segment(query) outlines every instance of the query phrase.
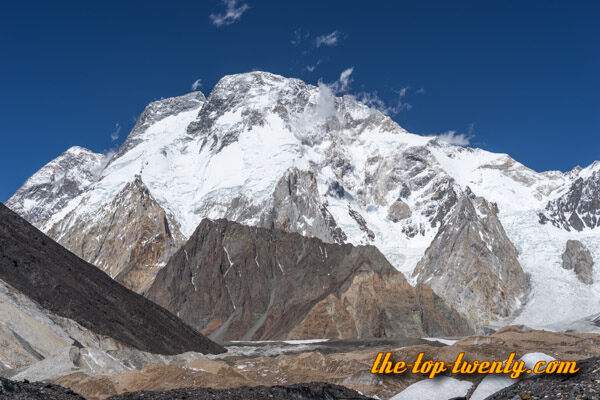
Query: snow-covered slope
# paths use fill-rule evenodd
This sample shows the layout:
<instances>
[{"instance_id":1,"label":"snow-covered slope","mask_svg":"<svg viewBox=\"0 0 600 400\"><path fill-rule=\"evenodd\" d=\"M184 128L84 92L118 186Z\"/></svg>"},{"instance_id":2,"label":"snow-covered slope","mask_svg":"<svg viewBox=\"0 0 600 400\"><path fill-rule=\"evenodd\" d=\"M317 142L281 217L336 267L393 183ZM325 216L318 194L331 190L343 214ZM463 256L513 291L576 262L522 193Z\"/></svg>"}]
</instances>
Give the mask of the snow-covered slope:
<instances>
[{"instance_id":1,"label":"snow-covered slope","mask_svg":"<svg viewBox=\"0 0 600 400\"><path fill-rule=\"evenodd\" d=\"M104 156L90 151L84 148L76 146L72 147L43 167L26 181L11 198L5 204L31 223L37 224L42 222L61 209L72 199L80 194L96 181L103 166Z\"/></svg>"},{"instance_id":2,"label":"snow-covered slope","mask_svg":"<svg viewBox=\"0 0 600 400\"><path fill-rule=\"evenodd\" d=\"M515 161L507 155L450 145L437 139L408 133L388 117L360 103L350 96L336 97L326 85L317 87L262 71L223 77L206 100L200 92L156 102L147 107L127 140L90 187L61 207L47 211L53 216L41 226L46 232L62 222L60 232L68 232L67 216L90 229L106 222L98 211L110 204L122 189L138 175L159 205L177 222L183 235L188 238L202 219L223 217L245 224L288 229L329 241L375 244L395 267L409 276L460 197L469 187L472 192L498 205L498 216L509 237L520 252L519 259L526 273L531 274L532 295L520 318L528 317L527 324L551 324L567 313L574 317L585 317L600 308L599 283L586 288L560 267L560 258L567 238L577 238L587 245L596 260L600 260L600 229L568 232L548 224L540 225L538 215L548 203L560 197L587 169L563 173L554 171L538 173ZM47 207L41 199L15 196L9 203L18 212L27 200L30 207ZM69 241L58 232L54 237L64 243ZM557 305L554 299L561 295L568 297Z\"/></svg>"}]
</instances>

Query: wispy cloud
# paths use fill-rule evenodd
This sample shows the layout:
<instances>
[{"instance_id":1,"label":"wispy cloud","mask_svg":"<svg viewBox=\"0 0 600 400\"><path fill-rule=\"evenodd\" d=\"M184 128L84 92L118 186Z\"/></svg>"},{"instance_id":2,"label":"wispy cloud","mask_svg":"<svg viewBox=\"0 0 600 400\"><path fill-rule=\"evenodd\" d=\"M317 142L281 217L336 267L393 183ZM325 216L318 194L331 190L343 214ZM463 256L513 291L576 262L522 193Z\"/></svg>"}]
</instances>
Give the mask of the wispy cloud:
<instances>
[{"instance_id":1,"label":"wispy cloud","mask_svg":"<svg viewBox=\"0 0 600 400\"><path fill-rule=\"evenodd\" d=\"M306 68L307 71L311 72L315 71L318 66L320 65L321 61L322 60L317 60L317 62L311 65L307 65Z\"/></svg>"},{"instance_id":2,"label":"wispy cloud","mask_svg":"<svg viewBox=\"0 0 600 400\"><path fill-rule=\"evenodd\" d=\"M471 141L475 136L474 134L475 130L475 123L469 123L467 133L459 133L455 130L450 130L440 134L434 135L426 135L431 137L435 137L440 141L454 145L462 146L466 146L470 145Z\"/></svg>"},{"instance_id":3,"label":"wispy cloud","mask_svg":"<svg viewBox=\"0 0 600 400\"><path fill-rule=\"evenodd\" d=\"M197 79L196 82L195 80L191 86L191 88L194 92L195 91L202 87L202 81L201 79Z\"/></svg>"},{"instance_id":4,"label":"wispy cloud","mask_svg":"<svg viewBox=\"0 0 600 400\"><path fill-rule=\"evenodd\" d=\"M470 139L471 139L468 135L464 134L458 134L455 130L451 130L438 135L433 135L441 141L454 145L462 146L466 146L470 144Z\"/></svg>"},{"instance_id":5,"label":"wispy cloud","mask_svg":"<svg viewBox=\"0 0 600 400\"><path fill-rule=\"evenodd\" d=\"M211 14L210 18L213 24L218 27L230 25L240 20L241 16L250 8L248 4L244 3L238 4L239 0L220 0L225 6L224 12L215 14L216 13Z\"/></svg>"},{"instance_id":6,"label":"wispy cloud","mask_svg":"<svg viewBox=\"0 0 600 400\"><path fill-rule=\"evenodd\" d=\"M342 93L347 91L350 87L350 85L352 81L353 80L351 76L354 70L354 67L350 67L345 70L341 73L339 78L334 84L335 92L338 93Z\"/></svg>"},{"instance_id":7,"label":"wispy cloud","mask_svg":"<svg viewBox=\"0 0 600 400\"><path fill-rule=\"evenodd\" d=\"M423 88L418 89L415 93L418 94L425 94L425 89Z\"/></svg>"},{"instance_id":8,"label":"wispy cloud","mask_svg":"<svg viewBox=\"0 0 600 400\"><path fill-rule=\"evenodd\" d=\"M322 46L334 46L338 44L341 39L341 33L337 30L330 33L321 35L317 37L315 43L317 48L321 47Z\"/></svg>"},{"instance_id":9,"label":"wispy cloud","mask_svg":"<svg viewBox=\"0 0 600 400\"><path fill-rule=\"evenodd\" d=\"M304 42L310 38L310 34L309 32L305 32L301 29L299 28L295 30L293 34L293 38L290 42L291 44L295 46L299 46Z\"/></svg>"},{"instance_id":10,"label":"wispy cloud","mask_svg":"<svg viewBox=\"0 0 600 400\"><path fill-rule=\"evenodd\" d=\"M111 131L110 137L112 141L115 141L119 139L119 135L120 133L121 127L119 123L116 123L115 125L115 129L112 133Z\"/></svg>"},{"instance_id":11,"label":"wispy cloud","mask_svg":"<svg viewBox=\"0 0 600 400\"><path fill-rule=\"evenodd\" d=\"M331 118L340 118L336 109L336 100L335 96L343 93L349 90L352 79L351 77L354 67L350 67L341 72L337 80L331 83L325 83L321 80L318 80L319 94L315 108L306 114L299 122L300 130L308 131L312 130L314 126L325 123ZM314 135L319 135L317 130Z\"/></svg>"},{"instance_id":12,"label":"wispy cloud","mask_svg":"<svg viewBox=\"0 0 600 400\"><path fill-rule=\"evenodd\" d=\"M404 98L407 94L409 88L406 87L399 90L395 90L396 98L391 103L385 101L379 96L377 91L367 92L361 92L356 96L359 101L372 108L376 109L386 115L391 116L395 115L403 111L412 109L412 105L406 102Z\"/></svg>"}]
</instances>

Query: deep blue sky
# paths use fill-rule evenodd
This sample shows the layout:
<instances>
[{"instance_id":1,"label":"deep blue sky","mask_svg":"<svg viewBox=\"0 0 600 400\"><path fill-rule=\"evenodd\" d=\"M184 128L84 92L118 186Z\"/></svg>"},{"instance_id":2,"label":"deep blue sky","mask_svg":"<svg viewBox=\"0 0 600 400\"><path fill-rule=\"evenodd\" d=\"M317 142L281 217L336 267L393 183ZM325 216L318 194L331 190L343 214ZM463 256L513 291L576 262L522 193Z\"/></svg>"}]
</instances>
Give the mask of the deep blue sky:
<instances>
[{"instance_id":1,"label":"deep blue sky","mask_svg":"<svg viewBox=\"0 0 600 400\"><path fill-rule=\"evenodd\" d=\"M420 134L436 134L451 130L472 135L470 145L508 154L536 170L568 170L577 165L587 165L600 156L600 1L321 1L286 1L240 0L235 7L250 6L235 23L216 27L209 15L222 13L226 6L218 0L174 1L72 1L5 1L0 2L0 201L5 201L32 173L73 144L104 152L122 143L137 116L150 100L187 93L195 79L202 79L202 90L206 95L222 75L259 69L303 79L310 83L335 81L343 70L354 66L351 93L375 92L390 105L396 104L398 90L409 87L402 101L412 105L392 117L408 130ZM316 47L317 37L337 31L337 45ZM119 140L110 140L116 124L121 126ZM299 31L300 44L291 44ZM320 62L312 72L306 69Z\"/></svg>"}]
</instances>

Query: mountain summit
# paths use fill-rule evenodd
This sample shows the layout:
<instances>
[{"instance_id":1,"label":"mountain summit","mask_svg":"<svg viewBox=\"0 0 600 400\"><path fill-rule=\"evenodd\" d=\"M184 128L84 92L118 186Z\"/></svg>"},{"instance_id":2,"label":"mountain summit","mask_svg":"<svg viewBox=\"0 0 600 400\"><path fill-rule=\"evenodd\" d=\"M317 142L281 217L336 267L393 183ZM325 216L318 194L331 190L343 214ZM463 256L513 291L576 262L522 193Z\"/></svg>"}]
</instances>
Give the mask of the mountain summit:
<instances>
[{"instance_id":1,"label":"mountain summit","mask_svg":"<svg viewBox=\"0 0 600 400\"><path fill-rule=\"evenodd\" d=\"M539 326L587 316L600 307L599 285L585 286L561 267L561 256L567 240L579 240L592 250L592 258L600 259L600 236L594 202L589 203L587 193L596 194L585 168L567 173L555 171L537 173L506 155L451 145L439 139L409 133L388 117L347 95L338 98L327 85L313 86L297 80L261 71L222 77L207 98L197 92L152 103L145 109L125 143L91 183L83 178L69 194L47 199L35 195L35 191L21 189L7 203L66 247L142 293L176 247L190 237L203 218L226 219L251 226L281 229L335 243L369 244L377 247L397 270L409 277L464 194L470 192L498 206L497 219L516 251L524 273L530 276L531 295L518 317L511 315L498 324L513 322ZM107 224L114 219L120 236L128 238L120 247L106 249ZM562 218L575 209L584 227L567 232ZM165 216L160 224L141 224L152 229L135 240L140 221L156 220L156 215ZM581 201L561 200L570 189L584 194ZM144 186L149 196L127 195L128 189ZM40 174L36 186L50 185L50 177ZM457 300L440 288L437 294L449 302ZM556 224L540 224L540 212ZM556 304L550 299L559 295L566 300ZM122 271L136 271L126 279Z\"/></svg>"}]
</instances>

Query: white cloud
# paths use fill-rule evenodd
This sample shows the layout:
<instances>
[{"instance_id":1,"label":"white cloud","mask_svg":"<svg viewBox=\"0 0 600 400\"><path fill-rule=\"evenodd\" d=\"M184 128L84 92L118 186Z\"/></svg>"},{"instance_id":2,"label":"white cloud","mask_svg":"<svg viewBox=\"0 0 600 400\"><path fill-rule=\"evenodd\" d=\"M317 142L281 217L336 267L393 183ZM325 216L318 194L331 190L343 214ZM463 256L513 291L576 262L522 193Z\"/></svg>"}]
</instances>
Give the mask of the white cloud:
<instances>
[{"instance_id":1,"label":"white cloud","mask_svg":"<svg viewBox=\"0 0 600 400\"><path fill-rule=\"evenodd\" d=\"M336 94L340 94L347 91L350 87L352 81L351 74L353 73L354 67L350 67L343 71L340 75L339 79L334 82L330 84L326 85L332 92ZM319 82L319 87L321 87L321 82Z\"/></svg>"},{"instance_id":2,"label":"white cloud","mask_svg":"<svg viewBox=\"0 0 600 400\"><path fill-rule=\"evenodd\" d=\"M391 104L387 103L378 95L377 91L369 92L362 92L357 95L357 99L364 104L372 108L374 108L386 115L390 116L398 114L402 111L411 109L412 105L404 101L404 97L406 96L408 90L408 86L399 90L395 91L397 95L397 99Z\"/></svg>"},{"instance_id":3,"label":"white cloud","mask_svg":"<svg viewBox=\"0 0 600 400\"><path fill-rule=\"evenodd\" d=\"M192 85L191 88L194 92L195 91L202 87L202 81L201 79L197 79Z\"/></svg>"},{"instance_id":4,"label":"white cloud","mask_svg":"<svg viewBox=\"0 0 600 400\"><path fill-rule=\"evenodd\" d=\"M432 135L437 138L441 141L454 145L463 146L467 146L470 144L470 140L472 136L468 134L458 134L455 130L451 130L438 135Z\"/></svg>"},{"instance_id":5,"label":"white cloud","mask_svg":"<svg viewBox=\"0 0 600 400\"><path fill-rule=\"evenodd\" d=\"M245 12L250 8L247 3L243 3L238 6L238 0L220 0L226 7L223 13L214 14L214 13L210 15L210 19L215 26L219 27L233 24L239 20L243 14Z\"/></svg>"},{"instance_id":6,"label":"white cloud","mask_svg":"<svg viewBox=\"0 0 600 400\"><path fill-rule=\"evenodd\" d=\"M315 111L316 121L320 122L324 122L330 117L336 115L335 102L335 96L330 86L325 84L321 80L318 84L319 90L319 95L316 106Z\"/></svg>"},{"instance_id":7,"label":"white cloud","mask_svg":"<svg viewBox=\"0 0 600 400\"><path fill-rule=\"evenodd\" d=\"M115 129L112 133L111 131L110 137L112 141L115 141L119 139L119 135L120 133L121 127L119 123L116 123L115 125Z\"/></svg>"},{"instance_id":8,"label":"white cloud","mask_svg":"<svg viewBox=\"0 0 600 400\"><path fill-rule=\"evenodd\" d=\"M340 75L338 82L339 82L339 86L338 91L341 92L348 90L352 81L351 75L354 69L354 67L350 67L342 72Z\"/></svg>"},{"instance_id":9,"label":"white cloud","mask_svg":"<svg viewBox=\"0 0 600 400\"><path fill-rule=\"evenodd\" d=\"M321 35L316 38L316 47L327 46L334 46L338 44L341 39L341 34L340 32L336 30L328 34Z\"/></svg>"},{"instance_id":10,"label":"white cloud","mask_svg":"<svg viewBox=\"0 0 600 400\"><path fill-rule=\"evenodd\" d=\"M415 93L418 94L425 94L425 89L423 88L418 89Z\"/></svg>"}]
</instances>

